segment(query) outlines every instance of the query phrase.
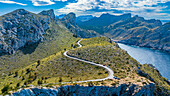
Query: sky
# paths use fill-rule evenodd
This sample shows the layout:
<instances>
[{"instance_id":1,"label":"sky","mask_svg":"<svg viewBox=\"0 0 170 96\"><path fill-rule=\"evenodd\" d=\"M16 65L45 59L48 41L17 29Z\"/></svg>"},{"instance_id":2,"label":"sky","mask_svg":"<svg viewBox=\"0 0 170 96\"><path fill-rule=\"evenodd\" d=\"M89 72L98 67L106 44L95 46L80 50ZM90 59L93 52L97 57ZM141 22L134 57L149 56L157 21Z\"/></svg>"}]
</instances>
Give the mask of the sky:
<instances>
[{"instance_id":1,"label":"sky","mask_svg":"<svg viewBox=\"0 0 170 96\"><path fill-rule=\"evenodd\" d=\"M72 12L76 13L77 16L84 15L90 15L97 16L97 17L104 13L109 13L115 15L119 15L127 13L131 13L133 15L131 16L137 15L141 16L147 19L151 19L170 20L170 0L0 0L0 15L2 15L10 12L17 9L25 9L32 12L37 13L41 12L43 10L54 9L56 15L65 14Z\"/></svg>"}]
</instances>

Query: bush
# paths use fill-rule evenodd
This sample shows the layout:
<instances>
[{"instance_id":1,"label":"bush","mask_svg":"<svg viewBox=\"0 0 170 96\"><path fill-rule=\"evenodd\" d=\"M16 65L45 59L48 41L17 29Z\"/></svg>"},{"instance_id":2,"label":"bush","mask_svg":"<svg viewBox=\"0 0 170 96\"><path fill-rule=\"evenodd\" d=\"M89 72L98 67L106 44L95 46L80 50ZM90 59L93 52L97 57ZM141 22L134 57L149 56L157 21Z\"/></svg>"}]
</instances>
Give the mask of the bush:
<instances>
[{"instance_id":1,"label":"bush","mask_svg":"<svg viewBox=\"0 0 170 96\"><path fill-rule=\"evenodd\" d=\"M62 82L62 78L60 76L59 81L60 82Z\"/></svg>"},{"instance_id":2,"label":"bush","mask_svg":"<svg viewBox=\"0 0 170 96\"><path fill-rule=\"evenodd\" d=\"M0 91L4 94L8 93L9 89L10 89L9 85L5 85L3 89Z\"/></svg>"},{"instance_id":3,"label":"bush","mask_svg":"<svg viewBox=\"0 0 170 96\"><path fill-rule=\"evenodd\" d=\"M88 85L90 87L94 86L92 82L89 82Z\"/></svg>"},{"instance_id":4,"label":"bush","mask_svg":"<svg viewBox=\"0 0 170 96\"><path fill-rule=\"evenodd\" d=\"M42 84L42 80L38 80L37 84L39 85Z\"/></svg>"},{"instance_id":5,"label":"bush","mask_svg":"<svg viewBox=\"0 0 170 96\"><path fill-rule=\"evenodd\" d=\"M19 87L20 85L20 83L17 83L16 87Z\"/></svg>"}]
</instances>

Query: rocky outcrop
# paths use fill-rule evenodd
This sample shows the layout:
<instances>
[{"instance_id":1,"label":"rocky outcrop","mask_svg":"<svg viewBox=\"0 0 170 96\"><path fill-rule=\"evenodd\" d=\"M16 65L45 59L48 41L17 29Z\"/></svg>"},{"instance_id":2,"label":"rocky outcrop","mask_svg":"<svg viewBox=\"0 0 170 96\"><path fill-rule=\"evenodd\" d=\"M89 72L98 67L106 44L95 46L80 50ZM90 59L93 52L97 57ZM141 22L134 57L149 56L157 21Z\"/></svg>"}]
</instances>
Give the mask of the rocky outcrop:
<instances>
[{"instance_id":1,"label":"rocky outcrop","mask_svg":"<svg viewBox=\"0 0 170 96\"><path fill-rule=\"evenodd\" d=\"M74 13L70 13L68 14L58 21L59 22L60 22L66 26L67 28L67 30L68 28L70 32L71 30L71 32L79 37L87 38L94 37L98 36L98 35L95 31L82 29L81 28L77 26L76 21L76 15Z\"/></svg>"},{"instance_id":2,"label":"rocky outcrop","mask_svg":"<svg viewBox=\"0 0 170 96\"><path fill-rule=\"evenodd\" d=\"M54 10L52 9L49 10L40 12L39 15L42 15L50 17L53 21L54 20L56 19L54 12Z\"/></svg>"},{"instance_id":3,"label":"rocky outcrop","mask_svg":"<svg viewBox=\"0 0 170 96\"><path fill-rule=\"evenodd\" d=\"M151 83L151 84L141 87L138 86L133 84L131 85L126 84L122 84L119 86L115 88L114 87L102 86L94 86L88 87L76 85L74 86L66 86L60 87L56 89L37 89L39 88L24 89L18 92L12 93L12 95L11 96L43 96L153 96L155 87L154 84Z\"/></svg>"},{"instance_id":4,"label":"rocky outcrop","mask_svg":"<svg viewBox=\"0 0 170 96\"><path fill-rule=\"evenodd\" d=\"M55 14L54 16L53 10L44 11L38 14L35 14L27 11L23 9L19 9L7 14L0 17L0 53L7 53L12 54L21 47L25 46L25 45L37 42L43 40L43 33L44 35L46 31L49 27L48 24L50 23L52 19L55 19Z\"/></svg>"}]
</instances>

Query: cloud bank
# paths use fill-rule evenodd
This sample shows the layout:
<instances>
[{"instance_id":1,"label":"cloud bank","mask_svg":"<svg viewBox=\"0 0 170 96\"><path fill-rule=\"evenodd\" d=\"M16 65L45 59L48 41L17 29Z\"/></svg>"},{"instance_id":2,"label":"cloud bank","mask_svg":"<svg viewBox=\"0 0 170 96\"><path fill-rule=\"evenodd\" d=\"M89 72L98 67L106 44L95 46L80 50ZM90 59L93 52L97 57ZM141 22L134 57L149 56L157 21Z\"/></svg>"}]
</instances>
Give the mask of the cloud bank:
<instances>
[{"instance_id":1,"label":"cloud bank","mask_svg":"<svg viewBox=\"0 0 170 96\"><path fill-rule=\"evenodd\" d=\"M169 18L167 17L170 16L168 12L162 13L168 6L168 3L167 5L159 6L159 4L165 3L169 1L170 0L79 0L75 3L70 3L64 7L60 9L57 9L56 12L61 13L66 13L73 12L80 15L82 14L86 14L99 15L103 13L108 13L117 15L125 13L131 13L135 15L137 14L141 16L148 17L148 19L151 15L157 18L157 17L164 16L165 18Z\"/></svg>"},{"instance_id":2,"label":"cloud bank","mask_svg":"<svg viewBox=\"0 0 170 96\"><path fill-rule=\"evenodd\" d=\"M25 4L13 1L7 0L0 0L0 3L4 3L11 4L16 4L26 6L28 4Z\"/></svg>"},{"instance_id":3,"label":"cloud bank","mask_svg":"<svg viewBox=\"0 0 170 96\"><path fill-rule=\"evenodd\" d=\"M33 5L36 6L43 6L55 4L56 3L50 0L32 0Z\"/></svg>"}]
</instances>

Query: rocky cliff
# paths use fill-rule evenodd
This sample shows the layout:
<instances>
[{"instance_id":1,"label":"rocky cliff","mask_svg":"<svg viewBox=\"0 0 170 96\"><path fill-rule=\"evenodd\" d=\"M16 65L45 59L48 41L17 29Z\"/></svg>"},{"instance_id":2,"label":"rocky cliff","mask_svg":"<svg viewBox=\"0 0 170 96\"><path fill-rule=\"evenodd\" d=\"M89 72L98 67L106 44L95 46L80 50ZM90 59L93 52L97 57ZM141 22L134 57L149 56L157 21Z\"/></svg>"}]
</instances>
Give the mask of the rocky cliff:
<instances>
[{"instance_id":1,"label":"rocky cliff","mask_svg":"<svg viewBox=\"0 0 170 96\"><path fill-rule=\"evenodd\" d=\"M135 85L121 84L120 86L113 88L115 87L101 86L96 86L88 87L76 85L74 86L66 86L60 87L56 89L37 89L39 88L24 89L18 92L12 93L12 95L11 96L43 96L152 96L154 95L154 91L155 87L154 84L151 83L151 84L141 87Z\"/></svg>"},{"instance_id":2,"label":"rocky cliff","mask_svg":"<svg viewBox=\"0 0 170 96\"><path fill-rule=\"evenodd\" d=\"M163 25L162 24L160 20L150 19L152 20L146 20L142 17L134 16L134 17L129 19L120 21L112 24L106 27L104 31L106 32L105 35L119 42L128 44L133 45L148 47L152 48L166 51L170 52L170 41L169 43L170 37L170 32L169 27L170 29L170 23L167 23Z\"/></svg>"},{"instance_id":3,"label":"rocky cliff","mask_svg":"<svg viewBox=\"0 0 170 96\"><path fill-rule=\"evenodd\" d=\"M70 31L74 34L78 36L79 37L87 38L94 37L98 36L98 33L94 32L96 31L81 29L78 25L77 27L76 20L76 15L74 13L70 13L68 14L58 21L59 22L60 22L66 26L69 30Z\"/></svg>"},{"instance_id":4,"label":"rocky cliff","mask_svg":"<svg viewBox=\"0 0 170 96\"><path fill-rule=\"evenodd\" d=\"M25 46L25 45L37 42L43 40L43 35L49 27L48 25L51 21L55 19L55 14L54 16L53 10L44 11L38 14L35 14L27 11L23 9L19 9L7 14L0 17L0 53L7 53L11 54L15 53L15 51L21 47Z\"/></svg>"}]
</instances>

